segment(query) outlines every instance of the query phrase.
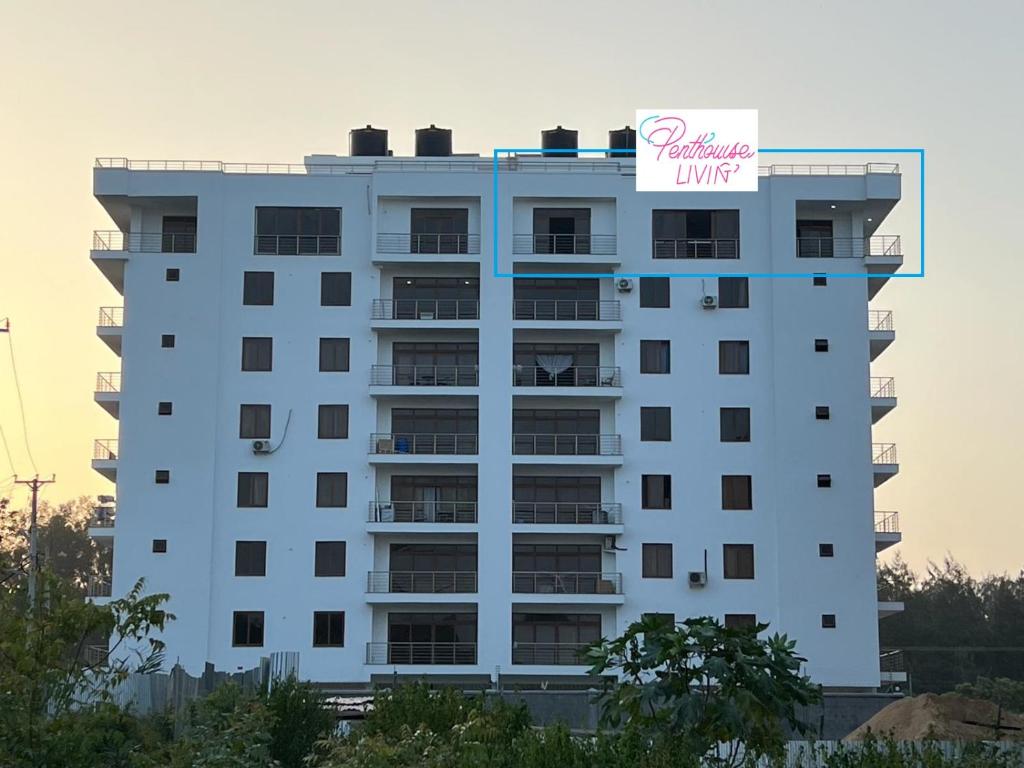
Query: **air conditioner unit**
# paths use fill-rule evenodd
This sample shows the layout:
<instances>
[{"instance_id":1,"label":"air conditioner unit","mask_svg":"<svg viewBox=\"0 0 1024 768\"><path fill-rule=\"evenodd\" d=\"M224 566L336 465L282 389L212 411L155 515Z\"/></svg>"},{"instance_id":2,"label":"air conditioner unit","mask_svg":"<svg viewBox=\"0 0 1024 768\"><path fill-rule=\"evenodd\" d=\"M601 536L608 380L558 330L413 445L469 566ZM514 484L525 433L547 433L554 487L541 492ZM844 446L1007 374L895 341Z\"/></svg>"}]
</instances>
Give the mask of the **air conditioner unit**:
<instances>
[{"instance_id":1,"label":"air conditioner unit","mask_svg":"<svg viewBox=\"0 0 1024 768\"><path fill-rule=\"evenodd\" d=\"M707 582L707 574L703 571L690 571L688 574L688 584L690 588L700 588L706 586Z\"/></svg>"},{"instance_id":2,"label":"air conditioner unit","mask_svg":"<svg viewBox=\"0 0 1024 768\"><path fill-rule=\"evenodd\" d=\"M716 309L718 306L718 297L713 295L704 295L701 300L701 306L705 309Z\"/></svg>"},{"instance_id":3,"label":"air conditioner unit","mask_svg":"<svg viewBox=\"0 0 1024 768\"><path fill-rule=\"evenodd\" d=\"M251 444L252 452L255 454L269 454L271 451L271 445L269 440L253 440Z\"/></svg>"},{"instance_id":4,"label":"air conditioner unit","mask_svg":"<svg viewBox=\"0 0 1024 768\"><path fill-rule=\"evenodd\" d=\"M633 287L633 281L628 278L619 278L616 282L616 286L617 290L621 293L627 293L631 291Z\"/></svg>"}]
</instances>

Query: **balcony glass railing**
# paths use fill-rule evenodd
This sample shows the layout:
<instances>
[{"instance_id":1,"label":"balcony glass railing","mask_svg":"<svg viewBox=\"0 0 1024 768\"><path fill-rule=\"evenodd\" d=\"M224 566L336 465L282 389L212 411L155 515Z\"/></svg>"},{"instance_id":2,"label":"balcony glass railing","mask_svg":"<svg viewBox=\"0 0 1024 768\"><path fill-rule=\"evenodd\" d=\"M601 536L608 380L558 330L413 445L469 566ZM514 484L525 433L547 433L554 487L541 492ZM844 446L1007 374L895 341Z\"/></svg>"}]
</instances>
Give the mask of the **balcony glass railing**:
<instances>
[{"instance_id":1,"label":"balcony glass railing","mask_svg":"<svg viewBox=\"0 0 1024 768\"><path fill-rule=\"evenodd\" d=\"M621 436L616 434L522 434L518 433L513 435L513 455L603 456L622 456Z\"/></svg>"},{"instance_id":2,"label":"balcony glass railing","mask_svg":"<svg viewBox=\"0 0 1024 768\"><path fill-rule=\"evenodd\" d=\"M478 254L480 250L480 234L456 233L414 234L410 233L377 233L377 249L378 253L399 254Z\"/></svg>"},{"instance_id":3,"label":"balcony glass railing","mask_svg":"<svg viewBox=\"0 0 1024 768\"><path fill-rule=\"evenodd\" d=\"M433 665L476 664L477 646L476 642L369 642L366 651L366 663L370 665L396 665L400 664Z\"/></svg>"},{"instance_id":4,"label":"balcony glass railing","mask_svg":"<svg viewBox=\"0 0 1024 768\"><path fill-rule=\"evenodd\" d=\"M621 321L621 303L616 300L533 299L514 299L513 316L516 320L558 321Z\"/></svg>"},{"instance_id":5,"label":"balcony glass railing","mask_svg":"<svg viewBox=\"0 0 1024 768\"><path fill-rule=\"evenodd\" d=\"M477 573L470 571L379 571L368 573L367 593L409 593L432 594L475 593L477 589Z\"/></svg>"},{"instance_id":6,"label":"balcony glass railing","mask_svg":"<svg viewBox=\"0 0 1024 768\"><path fill-rule=\"evenodd\" d=\"M196 233L130 232L124 232L117 230L106 231L95 231L93 237L93 250L102 251L151 252L174 253L196 253Z\"/></svg>"},{"instance_id":7,"label":"balcony glass railing","mask_svg":"<svg viewBox=\"0 0 1024 768\"><path fill-rule=\"evenodd\" d=\"M512 522L516 524L594 525L622 525L622 504L612 502L512 502Z\"/></svg>"},{"instance_id":8,"label":"balcony glass railing","mask_svg":"<svg viewBox=\"0 0 1024 768\"><path fill-rule=\"evenodd\" d=\"M621 369L617 366L572 366L559 370L550 368L515 365L513 369L513 385L527 387L621 387Z\"/></svg>"},{"instance_id":9,"label":"balcony glass railing","mask_svg":"<svg viewBox=\"0 0 1024 768\"><path fill-rule=\"evenodd\" d=\"M584 656L590 644L582 643L552 643L518 642L514 641L512 649L512 663L522 665L586 665Z\"/></svg>"},{"instance_id":10,"label":"balcony glass railing","mask_svg":"<svg viewBox=\"0 0 1024 768\"><path fill-rule=\"evenodd\" d=\"M800 258L854 258L877 257L901 257L901 242L899 236L889 235L877 235L869 237L797 237L796 242L796 256Z\"/></svg>"},{"instance_id":11,"label":"balcony glass railing","mask_svg":"<svg viewBox=\"0 0 1024 768\"><path fill-rule=\"evenodd\" d=\"M373 365L371 369L371 386L423 386L427 387L446 386L478 386L479 371L477 365Z\"/></svg>"},{"instance_id":12,"label":"balcony glass railing","mask_svg":"<svg viewBox=\"0 0 1024 768\"><path fill-rule=\"evenodd\" d=\"M653 258L658 259L739 259L739 239L735 238L655 238L653 242Z\"/></svg>"},{"instance_id":13,"label":"balcony glass railing","mask_svg":"<svg viewBox=\"0 0 1024 768\"><path fill-rule=\"evenodd\" d=\"M874 443L872 446L872 463L875 465L893 465L898 463L897 459L896 446L894 443Z\"/></svg>"},{"instance_id":14,"label":"balcony glass railing","mask_svg":"<svg viewBox=\"0 0 1024 768\"><path fill-rule=\"evenodd\" d=\"M123 306L115 306L111 307L100 307L97 325L104 328L119 328L124 326L124 310Z\"/></svg>"},{"instance_id":15,"label":"balcony glass railing","mask_svg":"<svg viewBox=\"0 0 1024 768\"><path fill-rule=\"evenodd\" d=\"M622 594L622 578L620 573L605 572L513 572L513 592L518 593L545 594Z\"/></svg>"},{"instance_id":16,"label":"balcony glass railing","mask_svg":"<svg viewBox=\"0 0 1024 768\"><path fill-rule=\"evenodd\" d=\"M535 233L531 234L513 234L513 254L538 254L547 255L551 254L582 255L614 255L616 251L616 236L607 234L555 234Z\"/></svg>"},{"instance_id":17,"label":"balcony glass railing","mask_svg":"<svg viewBox=\"0 0 1024 768\"><path fill-rule=\"evenodd\" d=\"M448 320L479 320L479 301L475 299L373 299L371 311L371 320L410 320L425 321Z\"/></svg>"},{"instance_id":18,"label":"balcony glass railing","mask_svg":"<svg viewBox=\"0 0 1024 768\"><path fill-rule=\"evenodd\" d=\"M374 501L369 503L369 522L382 523L422 523L473 524L477 522L477 501Z\"/></svg>"},{"instance_id":19,"label":"balcony glass railing","mask_svg":"<svg viewBox=\"0 0 1024 768\"><path fill-rule=\"evenodd\" d=\"M391 454L432 455L476 455L478 451L478 435L466 433L454 434L415 433L373 433L370 440L370 453L381 455Z\"/></svg>"}]
</instances>

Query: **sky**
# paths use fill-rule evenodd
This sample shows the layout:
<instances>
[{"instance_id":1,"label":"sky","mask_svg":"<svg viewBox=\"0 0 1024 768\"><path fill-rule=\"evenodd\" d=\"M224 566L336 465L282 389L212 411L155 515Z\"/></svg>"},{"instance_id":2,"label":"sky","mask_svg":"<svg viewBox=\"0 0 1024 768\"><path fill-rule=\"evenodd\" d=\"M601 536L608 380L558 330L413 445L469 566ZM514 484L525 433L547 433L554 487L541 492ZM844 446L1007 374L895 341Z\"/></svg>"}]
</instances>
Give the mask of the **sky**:
<instances>
[{"instance_id":1,"label":"sky","mask_svg":"<svg viewBox=\"0 0 1024 768\"><path fill-rule=\"evenodd\" d=\"M0 0L0 318L9 317L26 412L29 442L39 473L58 477L44 494L51 501L110 491L110 485L90 469L93 438L116 437L116 424L92 399L96 372L118 370L119 361L94 334L98 307L122 301L88 259L91 230L114 228L90 192L95 156L298 163L308 152L346 154L348 130L369 123L389 129L395 154L412 154L413 129L433 123L454 129L455 151L489 153L494 146L535 146L541 129L559 124L579 129L583 146L602 146L608 129L632 123L635 108L758 108L761 147L924 147L927 151L927 276L922 280L891 280L872 305L894 311L898 340L873 366L873 376L895 376L900 406L875 426L875 441L898 443L902 472L876 491L876 509L900 511L904 542L897 550L917 569L951 554L979 574L1024 568L1024 517L1016 476L1022 457L1024 369L1019 313L1024 261L1017 224L1023 204L1021 151L1024 4L1018 2L731 0L620 2L331 2L243 0L154 2ZM0 447L0 493L11 487L9 474L31 474L6 341L0 337L0 420L13 456L13 471ZM904 198L882 231L903 234L908 266L917 254L915 163L904 166Z\"/></svg>"}]
</instances>

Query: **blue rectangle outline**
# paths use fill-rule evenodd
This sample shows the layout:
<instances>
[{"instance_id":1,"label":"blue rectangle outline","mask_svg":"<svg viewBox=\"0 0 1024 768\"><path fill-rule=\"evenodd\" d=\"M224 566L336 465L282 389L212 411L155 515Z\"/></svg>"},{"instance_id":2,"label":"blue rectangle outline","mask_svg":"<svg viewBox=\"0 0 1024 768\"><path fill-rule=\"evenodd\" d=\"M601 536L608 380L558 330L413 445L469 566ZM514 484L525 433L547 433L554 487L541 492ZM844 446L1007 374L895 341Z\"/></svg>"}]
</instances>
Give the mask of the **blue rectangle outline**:
<instances>
[{"instance_id":1,"label":"blue rectangle outline","mask_svg":"<svg viewBox=\"0 0 1024 768\"><path fill-rule=\"evenodd\" d=\"M666 273L584 272L503 273L498 270L499 234L498 191L499 153L528 153L625 153L633 150L601 148L553 149L531 148L494 148L493 153L492 184L493 246L493 276L499 278L588 278L626 277L631 278L651 277L690 278L742 277L757 278L810 278L822 276L836 278L871 278L879 275L870 273L843 273L821 272L797 273ZM920 270L913 273L899 272L886 275L887 278L925 278L925 148L763 148L758 153L802 154L915 154L919 157L920 253Z\"/></svg>"}]
</instances>

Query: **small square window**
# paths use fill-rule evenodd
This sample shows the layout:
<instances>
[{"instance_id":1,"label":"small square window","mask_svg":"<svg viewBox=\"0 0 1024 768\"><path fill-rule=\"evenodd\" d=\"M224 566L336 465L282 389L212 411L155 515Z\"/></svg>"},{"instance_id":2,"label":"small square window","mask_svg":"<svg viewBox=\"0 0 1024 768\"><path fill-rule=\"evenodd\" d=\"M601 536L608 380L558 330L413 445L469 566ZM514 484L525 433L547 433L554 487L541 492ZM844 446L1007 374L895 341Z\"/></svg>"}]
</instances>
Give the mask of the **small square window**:
<instances>
[{"instance_id":1,"label":"small square window","mask_svg":"<svg viewBox=\"0 0 1024 768\"><path fill-rule=\"evenodd\" d=\"M169 484L170 478L170 471L165 469L155 470L155 483L160 484Z\"/></svg>"},{"instance_id":2,"label":"small square window","mask_svg":"<svg viewBox=\"0 0 1024 768\"><path fill-rule=\"evenodd\" d=\"M831 543L819 543L819 556L825 558L829 558L834 557L834 545Z\"/></svg>"},{"instance_id":3,"label":"small square window","mask_svg":"<svg viewBox=\"0 0 1024 768\"><path fill-rule=\"evenodd\" d=\"M242 337L242 350L241 371L271 371L273 358L273 337Z\"/></svg>"},{"instance_id":4,"label":"small square window","mask_svg":"<svg viewBox=\"0 0 1024 768\"><path fill-rule=\"evenodd\" d=\"M653 277L645 278L641 277L639 281L639 303L641 308L670 308L670 282L668 277Z\"/></svg>"},{"instance_id":5,"label":"small square window","mask_svg":"<svg viewBox=\"0 0 1024 768\"><path fill-rule=\"evenodd\" d=\"M318 411L318 439L348 439L348 420L349 412L348 405L320 405Z\"/></svg>"},{"instance_id":6,"label":"small square window","mask_svg":"<svg viewBox=\"0 0 1024 768\"><path fill-rule=\"evenodd\" d=\"M754 548L752 544L723 544L723 574L725 579L754 579Z\"/></svg>"},{"instance_id":7,"label":"small square window","mask_svg":"<svg viewBox=\"0 0 1024 768\"><path fill-rule=\"evenodd\" d=\"M168 282L178 282L180 279L180 268L167 268L165 274L165 280Z\"/></svg>"},{"instance_id":8,"label":"small square window","mask_svg":"<svg viewBox=\"0 0 1024 768\"><path fill-rule=\"evenodd\" d=\"M241 404L240 409L240 420L239 437L249 439L269 439L271 435L271 404Z\"/></svg>"},{"instance_id":9,"label":"small square window","mask_svg":"<svg viewBox=\"0 0 1024 768\"><path fill-rule=\"evenodd\" d=\"M724 626L728 629L743 629L756 627L757 621L756 614L725 614L724 619Z\"/></svg>"},{"instance_id":10,"label":"small square window","mask_svg":"<svg viewBox=\"0 0 1024 768\"><path fill-rule=\"evenodd\" d=\"M313 647L344 647L344 637L345 613L340 611L324 612L318 611L313 613Z\"/></svg>"},{"instance_id":11,"label":"small square window","mask_svg":"<svg viewBox=\"0 0 1024 768\"><path fill-rule=\"evenodd\" d=\"M719 308L749 308L749 290L747 277L718 277Z\"/></svg>"},{"instance_id":12,"label":"small square window","mask_svg":"<svg viewBox=\"0 0 1024 768\"><path fill-rule=\"evenodd\" d=\"M669 612L646 612L641 614L641 619L644 621L654 620L666 628L671 629L675 627L676 623L675 613Z\"/></svg>"},{"instance_id":13,"label":"small square window","mask_svg":"<svg viewBox=\"0 0 1024 768\"><path fill-rule=\"evenodd\" d=\"M830 488L832 485L832 479L830 474L817 474L817 487L822 488Z\"/></svg>"},{"instance_id":14,"label":"small square window","mask_svg":"<svg viewBox=\"0 0 1024 768\"><path fill-rule=\"evenodd\" d=\"M750 442L750 409L745 407L722 407L720 411L720 442Z\"/></svg>"},{"instance_id":15,"label":"small square window","mask_svg":"<svg viewBox=\"0 0 1024 768\"><path fill-rule=\"evenodd\" d=\"M321 276L321 306L351 306L351 273L345 272L324 272Z\"/></svg>"},{"instance_id":16,"label":"small square window","mask_svg":"<svg viewBox=\"0 0 1024 768\"><path fill-rule=\"evenodd\" d=\"M641 441L671 441L671 407L641 407L640 411L641 421Z\"/></svg>"},{"instance_id":17,"label":"small square window","mask_svg":"<svg viewBox=\"0 0 1024 768\"><path fill-rule=\"evenodd\" d=\"M814 340L814 348L815 352L829 352L829 343L828 339L823 339L819 338Z\"/></svg>"},{"instance_id":18,"label":"small square window","mask_svg":"<svg viewBox=\"0 0 1024 768\"><path fill-rule=\"evenodd\" d=\"M237 507L251 507L264 508L268 506L269 474L265 472L239 472L237 476Z\"/></svg>"},{"instance_id":19,"label":"small square window","mask_svg":"<svg viewBox=\"0 0 1024 768\"><path fill-rule=\"evenodd\" d=\"M832 614L821 614L821 624L822 628L828 629L832 629L836 628L836 615Z\"/></svg>"},{"instance_id":20,"label":"small square window","mask_svg":"<svg viewBox=\"0 0 1024 768\"><path fill-rule=\"evenodd\" d=\"M173 406L172 402L166 401L162 401L158 403L158 415L172 415Z\"/></svg>"},{"instance_id":21,"label":"small square window","mask_svg":"<svg viewBox=\"0 0 1024 768\"><path fill-rule=\"evenodd\" d=\"M644 374L670 374L670 340L640 340L640 372Z\"/></svg>"},{"instance_id":22,"label":"small square window","mask_svg":"<svg viewBox=\"0 0 1024 768\"><path fill-rule=\"evenodd\" d=\"M347 473L333 472L322 472L317 474L316 501L316 507L347 507Z\"/></svg>"},{"instance_id":23,"label":"small square window","mask_svg":"<svg viewBox=\"0 0 1024 768\"><path fill-rule=\"evenodd\" d=\"M152 542L152 553L167 553L167 539L153 539Z\"/></svg>"},{"instance_id":24,"label":"small square window","mask_svg":"<svg viewBox=\"0 0 1024 768\"><path fill-rule=\"evenodd\" d=\"M315 544L314 577L344 577L346 573L346 541L317 541Z\"/></svg>"},{"instance_id":25,"label":"small square window","mask_svg":"<svg viewBox=\"0 0 1024 768\"><path fill-rule=\"evenodd\" d=\"M269 306L274 304L274 288L275 276L274 272L267 272L245 271L243 282L243 305L252 306Z\"/></svg>"},{"instance_id":26,"label":"small square window","mask_svg":"<svg viewBox=\"0 0 1024 768\"><path fill-rule=\"evenodd\" d=\"M176 339L175 335L171 334L163 334L161 337L161 348L175 348Z\"/></svg>"},{"instance_id":27,"label":"small square window","mask_svg":"<svg viewBox=\"0 0 1024 768\"><path fill-rule=\"evenodd\" d=\"M722 495L722 510L752 510L752 477L748 475L723 475L721 479Z\"/></svg>"},{"instance_id":28,"label":"small square window","mask_svg":"<svg viewBox=\"0 0 1024 768\"><path fill-rule=\"evenodd\" d=\"M235 566L234 575L238 577L262 577L266 575L266 561L267 543L263 541L235 541Z\"/></svg>"},{"instance_id":29,"label":"small square window","mask_svg":"<svg viewBox=\"0 0 1024 768\"><path fill-rule=\"evenodd\" d=\"M818 420L830 420L830 406L815 406L815 418Z\"/></svg>"},{"instance_id":30,"label":"small square window","mask_svg":"<svg viewBox=\"0 0 1024 768\"><path fill-rule=\"evenodd\" d=\"M719 374L749 374L749 340L724 340L719 342Z\"/></svg>"},{"instance_id":31,"label":"small square window","mask_svg":"<svg viewBox=\"0 0 1024 768\"><path fill-rule=\"evenodd\" d=\"M262 647L264 643L264 613L260 611L235 611L233 615L233 630L232 634L233 646L240 647Z\"/></svg>"},{"instance_id":32,"label":"small square window","mask_svg":"<svg viewBox=\"0 0 1024 768\"><path fill-rule=\"evenodd\" d=\"M813 285L816 287L822 287L827 286L827 277L824 275L815 275L813 278Z\"/></svg>"},{"instance_id":33,"label":"small square window","mask_svg":"<svg viewBox=\"0 0 1024 768\"><path fill-rule=\"evenodd\" d=\"M349 372L349 362L350 342L348 338L320 338L320 347L319 368L320 372Z\"/></svg>"},{"instance_id":34,"label":"small square window","mask_svg":"<svg viewBox=\"0 0 1024 768\"><path fill-rule=\"evenodd\" d=\"M672 578L673 573L672 564L672 545L668 543L651 544L646 543L642 544L642 578Z\"/></svg>"},{"instance_id":35,"label":"small square window","mask_svg":"<svg viewBox=\"0 0 1024 768\"><path fill-rule=\"evenodd\" d=\"M642 509L671 509L671 475L642 475Z\"/></svg>"}]
</instances>

